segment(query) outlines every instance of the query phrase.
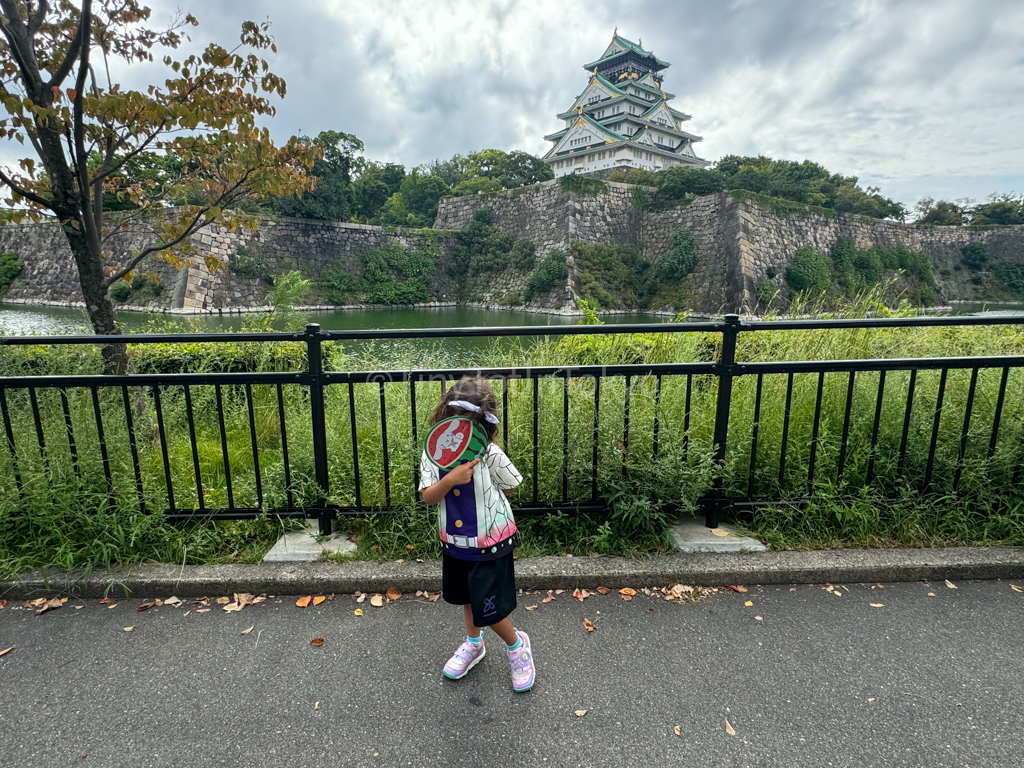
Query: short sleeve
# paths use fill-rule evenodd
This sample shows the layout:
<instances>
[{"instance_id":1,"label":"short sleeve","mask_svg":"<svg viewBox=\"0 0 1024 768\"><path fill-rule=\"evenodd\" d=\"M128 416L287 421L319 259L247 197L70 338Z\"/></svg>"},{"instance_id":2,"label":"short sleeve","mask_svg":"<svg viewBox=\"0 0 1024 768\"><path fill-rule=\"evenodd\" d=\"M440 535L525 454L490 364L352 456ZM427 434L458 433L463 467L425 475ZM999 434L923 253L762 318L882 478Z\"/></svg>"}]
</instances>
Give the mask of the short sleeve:
<instances>
[{"instance_id":1,"label":"short sleeve","mask_svg":"<svg viewBox=\"0 0 1024 768\"><path fill-rule=\"evenodd\" d=\"M523 478L512 462L500 447L494 443L490 443L483 460L490 472L494 485L501 490L512 490L521 484Z\"/></svg>"},{"instance_id":2,"label":"short sleeve","mask_svg":"<svg viewBox=\"0 0 1024 768\"><path fill-rule=\"evenodd\" d=\"M421 456L420 477L419 490L421 491L430 487L440 481L440 474L438 468L429 459L425 451Z\"/></svg>"}]
</instances>

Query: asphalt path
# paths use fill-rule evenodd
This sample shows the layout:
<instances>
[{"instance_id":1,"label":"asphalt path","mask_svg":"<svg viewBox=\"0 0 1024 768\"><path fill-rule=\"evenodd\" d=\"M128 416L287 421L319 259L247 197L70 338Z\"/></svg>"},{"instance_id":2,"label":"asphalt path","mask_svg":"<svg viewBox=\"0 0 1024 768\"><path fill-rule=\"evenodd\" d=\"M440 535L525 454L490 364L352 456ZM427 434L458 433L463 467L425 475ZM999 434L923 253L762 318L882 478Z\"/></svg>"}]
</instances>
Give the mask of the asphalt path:
<instances>
[{"instance_id":1,"label":"asphalt path","mask_svg":"<svg viewBox=\"0 0 1024 768\"><path fill-rule=\"evenodd\" d=\"M1021 632L1024 598L1009 582L846 585L831 592L818 585L748 587L746 594L725 590L691 605L641 593L627 603L615 592L578 601L567 592L544 604L541 595L523 594L513 619L532 636L538 667L536 687L526 695L513 693L501 643L490 634L488 656L462 682L444 680L440 668L460 640L460 609L408 595L377 609L343 594L314 607L298 608L293 597L273 598L230 615L215 603L202 614L193 600L138 612L141 600L71 601L40 616L19 601L0 610L0 650L14 646L0 661L0 766L53 768L57 766L334 766L809 766L1017 767L1024 763L1024 640Z\"/></svg>"}]
</instances>

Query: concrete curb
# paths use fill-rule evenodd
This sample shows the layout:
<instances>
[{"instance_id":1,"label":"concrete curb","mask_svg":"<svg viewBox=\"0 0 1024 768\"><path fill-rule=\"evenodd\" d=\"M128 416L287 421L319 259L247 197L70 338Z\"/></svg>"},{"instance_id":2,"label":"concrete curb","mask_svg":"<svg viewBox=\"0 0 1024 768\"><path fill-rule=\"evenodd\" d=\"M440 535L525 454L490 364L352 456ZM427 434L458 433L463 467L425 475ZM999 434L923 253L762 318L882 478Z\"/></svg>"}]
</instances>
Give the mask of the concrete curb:
<instances>
[{"instance_id":1,"label":"concrete curb","mask_svg":"<svg viewBox=\"0 0 1024 768\"><path fill-rule=\"evenodd\" d=\"M525 589L664 586L674 582L701 585L890 582L953 579L1024 578L1024 548L945 548L893 550L853 550L727 554L672 555L643 559L592 557L544 557L519 560L516 565L518 587ZM382 592L392 585L402 591L440 590L440 568L437 562L358 561L342 563L319 562L292 564L183 566L152 564L94 572L28 572L16 581L0 583L0 597L19 599L58 594L94 598L110 594L143 597L226 595L236 592L279 595L366 592Z\"/></svg>"}]
</instances>

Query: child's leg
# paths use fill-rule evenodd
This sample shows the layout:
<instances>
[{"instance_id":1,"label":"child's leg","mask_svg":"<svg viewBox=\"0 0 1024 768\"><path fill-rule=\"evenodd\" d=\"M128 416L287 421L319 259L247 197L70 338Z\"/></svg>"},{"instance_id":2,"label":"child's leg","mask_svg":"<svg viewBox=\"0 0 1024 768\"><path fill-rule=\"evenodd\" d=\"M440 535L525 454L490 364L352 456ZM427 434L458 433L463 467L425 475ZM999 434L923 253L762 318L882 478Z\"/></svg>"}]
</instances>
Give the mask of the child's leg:
<instances>
[{"instance_id":1,"label":"child's leg","mask_svg":"<svg viewBox=\"0 0 1024 768\"><path fill-rule=\"evenodd\" d=\"M467 634L468 637L475 638L480 636L481 632L481 628L475 626L473 618L472 608L471 604L468 603L463 606L464 610L464 618Z\"/></svg>"},{"instance_id":2,"label":"child's leg","mask_svg":"<svg viewBox=\"0 0 1024 768\"><path fill-rule=\"evenodd\" d=\"M518 641L518 637L510 619L507 617L489 627L496 632L507 646L514 646ZM471 611L467 612L467 622L471 623L472 619Z\"/></svg>"}]
</instances>

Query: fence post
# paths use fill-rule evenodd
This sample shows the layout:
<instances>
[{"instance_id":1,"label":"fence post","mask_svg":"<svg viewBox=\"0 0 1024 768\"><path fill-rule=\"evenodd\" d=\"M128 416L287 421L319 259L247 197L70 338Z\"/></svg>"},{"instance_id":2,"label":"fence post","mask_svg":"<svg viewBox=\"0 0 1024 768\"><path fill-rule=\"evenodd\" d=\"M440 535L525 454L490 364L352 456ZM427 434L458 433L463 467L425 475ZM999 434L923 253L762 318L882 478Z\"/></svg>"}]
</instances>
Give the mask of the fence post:
<instances>
[{"instance_id":1,"label":"fence post","mask_svg":"<svg viewBox=\"0 0 1024 768\"><path fill-rule=\"evenodd\" d=\"M326 498L329 488L326 431L325 421L321 326L315 323L306 324L305 332L307 347L307 370L309 378L312 437L315 476L318 489L316 505L319 509L319 533L324 536L332 534L332 519L326 508Z\"/></svg>"},{"instance_id":2,"label":"fence post","mask_svg":"<svg viewBox=\"0 0 1024 768\"><path fill-rule=\"evenodd\" d=\"M710 502L707 507L705 523L707 528L718 528L719 516L723 504L722 495L724 479L724 468L735 363L736 342L740 326L740 315L727 313L724 317L723 339L718 386L713 442L715 447L714 460L714 477Z\"/></svg>"}]
</instances>

